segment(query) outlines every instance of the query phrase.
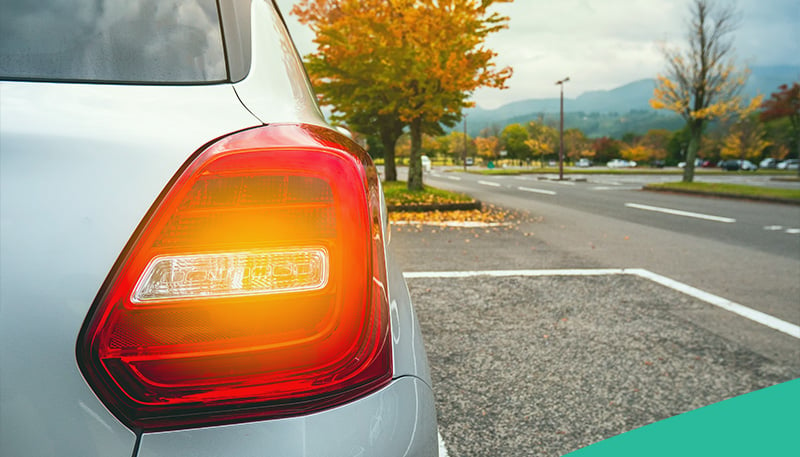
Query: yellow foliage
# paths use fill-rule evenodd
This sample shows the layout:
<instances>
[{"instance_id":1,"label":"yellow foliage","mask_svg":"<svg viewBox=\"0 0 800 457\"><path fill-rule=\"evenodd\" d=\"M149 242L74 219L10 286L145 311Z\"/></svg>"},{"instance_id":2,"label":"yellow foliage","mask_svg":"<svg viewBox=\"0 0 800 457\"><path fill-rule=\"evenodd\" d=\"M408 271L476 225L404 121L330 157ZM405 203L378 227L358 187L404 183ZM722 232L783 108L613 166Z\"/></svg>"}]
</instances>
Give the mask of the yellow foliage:
<instances>
[{"instance_id":1,"label":"yellow foliage","mask_svg":"<svg viewBox=\"0 0 800 457\"><path fill-rule=\"evenodd\" d=\"M538 138L531 138L525 141L525 143L535 155L543 155L549 154L553 152L553 146L549 140Z\"/></svg>"},{"instance_id":2,"label":"yellow foliage","mask_svg":"<svg viewBox=\"0 0 800 457\"><path fill-rule=\"evenodd\" d=\"M741 119L731 128L729 133L722 141L720 152L721 157L725 159L741 159L758 160L761 156L764 149L770 146L771 142L765 138L766 134L763 125L753 118L750 117Z\"/></svg>"},{"instance_id":3,"label":"yellow foliage","mask_svg":"<svg viewBox=\"0 0 800 457\"><path fill-rule=\"evenodd\" d=\"M479 137L475 139L475 144L477 149L477 153L479 156L491 159L492 158L496 158L499 147L499 138L492 136L487 138Z\"/></svg>"},{"instance_id":4,"label":"yellow foliage","mask_svg":"<svg viewBox=\"0 0 800 457\"><path fill-rule=\"evenodd\" d=\"M639 144L635 145L624 145L620 152L621 157L625 159L634 161L638 163L648 162L653 160L662 159L666 156L659 151L651 148L643 144Z\"/></svg>"},{"instance_id":5,"label":"yellow foliage","mask_svg":"<svg viewBox=\"0 0 800 457\"><path fill-rule=\"evenodd\" d=\"M312 80L325 101L340 111L347 112L354 109L372 108L382 113L396 113L406 122L420 118L425 122L437 122L444 116L457 114L468 104L466 100L468 93L480 87L505 88L505 82L511 75L511 68L496 69L492 61L496 54L482 45L487 35L506 27L507 18L487 11L492 4L511 0L453 0L446 2L430 0L304 0L291 10L304 24L308 24L316 33L317 52L307 57ZM365 102L370 106L357 106Z\"/></svg>"}]
</instances>

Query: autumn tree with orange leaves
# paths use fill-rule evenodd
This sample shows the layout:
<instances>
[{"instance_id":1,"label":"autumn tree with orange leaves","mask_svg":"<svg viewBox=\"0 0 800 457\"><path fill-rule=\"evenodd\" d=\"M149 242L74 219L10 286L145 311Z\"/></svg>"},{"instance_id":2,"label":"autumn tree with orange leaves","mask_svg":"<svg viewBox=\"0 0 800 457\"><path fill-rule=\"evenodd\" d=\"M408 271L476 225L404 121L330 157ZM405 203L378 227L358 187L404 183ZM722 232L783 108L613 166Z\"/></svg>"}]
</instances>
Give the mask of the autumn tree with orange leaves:
<instances>
[{"instance_id":1,"label":"autumn tree with orange leaves","mask_svg":"<svg viewBox=\"0 0 800 457\"><path fill-rule=\"evenodd\" d=\"M439 133L441 124L452 125L461 117L462 110L472 105L468 98L474 90L483 87L505 88L505 82L511 75L511 68L497 69L493 61L496 54L484 46L486 37L507 27L508 18L490 10L493 5L511 0L302 0L291 12L315 32L316 52L306 56L306 65L313 83L323 102L332 106L335 114L365 133L375 132L380 126L395 122L410 127L411 143L408 188L415 191L423 188L420 154L423 133ZM385 157L387 180L394 171L393 155ZM391 138L380 133L385 147ZM397 133L396 129L386 129L391 133Z\"/></svg>"},{"instance_id":2,"label":"autumn tree with orange leaves","mask_svg":"<svg viewBox=\"0 0 800 457\"><path fill-rule=\"evenodd\" d=\"M675 49L665 48L663 52L667 61L667 69L664 75L659 74L651 103L652 108L674 111L683 117L690 133L690 140L685 162L683 182L693 182L694 164L705 126L710 120L722 118L740 109L742 102L740 94L748 75L747 70L739 71L731 59L732 43L730 36L737 26L737 14L732 6L724 6L711 0L693 0L690 6L690 18L687 49Z\"/></svg>"}]
</instances>

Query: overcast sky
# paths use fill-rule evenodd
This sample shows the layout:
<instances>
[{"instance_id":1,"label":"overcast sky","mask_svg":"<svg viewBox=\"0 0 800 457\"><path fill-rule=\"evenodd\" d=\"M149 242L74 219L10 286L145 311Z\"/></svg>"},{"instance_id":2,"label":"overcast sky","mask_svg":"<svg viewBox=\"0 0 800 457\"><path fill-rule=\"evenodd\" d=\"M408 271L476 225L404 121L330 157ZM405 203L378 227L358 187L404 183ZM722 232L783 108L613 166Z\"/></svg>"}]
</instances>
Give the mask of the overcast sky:
<instances>
[{"instance_id":1,"label":"overcast sky","mask_svg":"<svg viewBox=\"0 0 800 457\"><path fill-rule=\"evenodd\" d=\"M515 70L506 90L488 89L477 90L472 99L483 108L495 108L509 102L531 98L559 97L555 82L569 75L571 80L565 87L565 97L572 98L586 91L611 89L636 80L655 77L664 67L664 60L659 50L662 43L680 44L685 41L689 0L516 0L510 4L497 5L497 10L510 18L509 28L490 37L486 44L498 54L496 61L499 67L510 66ZM735 51L738 62L751 66L780 65L800 65L800 0L723 0L723 3L735 3L741 15L741 24L735 35ZM298 24L295 17L289 14L293 0L277 0L300 52L304 55L315 50L311 31Z\"/></svg>"}]
</instances>

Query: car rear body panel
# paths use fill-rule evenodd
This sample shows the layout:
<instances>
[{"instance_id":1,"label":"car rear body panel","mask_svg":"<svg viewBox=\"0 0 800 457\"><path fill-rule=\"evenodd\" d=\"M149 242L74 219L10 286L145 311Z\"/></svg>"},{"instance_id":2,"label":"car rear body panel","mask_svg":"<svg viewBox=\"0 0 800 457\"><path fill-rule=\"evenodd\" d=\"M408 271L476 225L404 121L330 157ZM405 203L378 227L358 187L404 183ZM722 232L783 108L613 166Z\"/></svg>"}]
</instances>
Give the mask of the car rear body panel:
<instances>
[{"instance_id":1,"label":"car rear body panel","mask_svg":"<svg viewBox=\"0 0 800 457\"><path fill-rule=\"evenodd\" d=\"M438 448L435 428L416 426L435 422L432 393L429 386L414 377L404 377L394 381L387 388L359 400L334 409L299 417L234 425L143 434L138 457L213 457L227 455L242 457L304 457L321 456L332 457L369 456L392 457L426 455L435 456Z\"/></svg>"},{"instance_id":2,"label":"car rear body panel","mask_svg":"<svg viewBox=\"0 0 800 457\"><path fill-rule=\"evenodd\" d=\"M386 253L393 356L393 379L387 387L350 403L306 416L164 432L144 432L128 429L104 406L82 376L76 360L76 339L95 297L145 215L191 154L215 139L246 128L269 123L300 123L326 125L299 59L277 11L269 0L224 0L250 8L252 58L246 77L233 84L183 85L84 84L33 82L0 82L0 358L0 456L78 455L87 457L143 455L261 455L380 455L434 456L437 452L435 411L428 364L419 327L403 275L392 260L391 249ZM385 240L390 238L383 204Z\"/></svg>"},{"instance_id":3,"label":"car rear body panel","mask_svg":"<svg viewBox=\"0 0 800 457\"><path fill-rule=\"evenodd\" d=\"M218 136L259 124L241 105L229 85L203 86L137 86L9 82L0 84L3 101L0 113L0 242L0 314L0 455L32 455L130 456L136 437L106 410L82 378L74 356L77 335L98 290L142 218L175 173L193 152Z\"/></svg>"},{"instance_id":4,"label":"car rear body panel","mask_svg":"<svg viewBox=\"0 0 800 457\"><path fill-rule=\"evenodd\" d=\"M299 57L283 22L270 2L262 0L252 0L250 16L253 22L251 47L253 56L247 77L233 86L245 106L264 123L284 122L288 119L296 119L301 122L318 125L326 125L324 117L317 104L314 93Z\"/></svg>"}]
</instances>

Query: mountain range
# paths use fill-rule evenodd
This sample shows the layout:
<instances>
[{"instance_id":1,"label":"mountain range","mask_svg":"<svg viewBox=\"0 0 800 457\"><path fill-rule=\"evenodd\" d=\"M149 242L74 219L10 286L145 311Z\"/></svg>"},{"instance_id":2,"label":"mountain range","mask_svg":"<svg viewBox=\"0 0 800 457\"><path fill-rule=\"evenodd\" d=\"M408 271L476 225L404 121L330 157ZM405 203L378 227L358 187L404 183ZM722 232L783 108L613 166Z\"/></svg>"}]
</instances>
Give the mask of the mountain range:
<instances>
[{"instance_id":1,"label":"mountain range","mask_svg":"<svg viewBox=\"0 0 800 457\"><path fill-rule=\"evenodd\" d=\"M575 98L564 98L565 118L565 128L575 127L582 128L579 121L586 118L623 118L618 129L601 129L595 132L585 131L588 136L617 136L628 131L636 133L646 133L640 129L659 128L677 129L682 124L676 114L653 110L649 104L656 83L656 79L643 79L609 90L588 91ZM529 99L510 103L495 109L488 110L478 107L466 110L468 134L474 136L487 127L493 127L501 129L508 124L542 119L545 123L553 123L553 115L558 116L560 100L556 97L555 98ZM745 94L751 97L762 93L767 97L778 89L781 84L789 84L800 79L800 66L759 66L751 68L751 73L744 90ZM635 120L641 118L647 119L640 127Z\"/></svg>"}]
</instances>

